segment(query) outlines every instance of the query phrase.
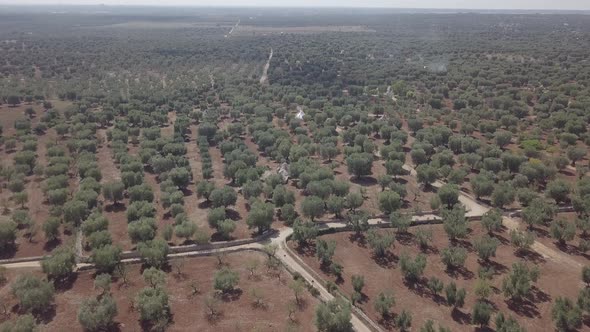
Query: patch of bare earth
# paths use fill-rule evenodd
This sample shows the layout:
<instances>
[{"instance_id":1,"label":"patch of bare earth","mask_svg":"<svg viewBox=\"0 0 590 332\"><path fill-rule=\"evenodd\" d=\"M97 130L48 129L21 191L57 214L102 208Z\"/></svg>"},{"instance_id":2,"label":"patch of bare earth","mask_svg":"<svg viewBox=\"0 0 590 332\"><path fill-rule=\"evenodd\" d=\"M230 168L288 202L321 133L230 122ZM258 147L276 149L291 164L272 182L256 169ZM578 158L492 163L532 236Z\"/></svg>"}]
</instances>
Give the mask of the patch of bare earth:
<instances>
[{"instance_id":1,"label":"patch of bare earth","mask_svg":"<svg viewBox=\"0 0 590 332\"><path fill-rule=\"evenodd\" d=\"M237 289L229 295L220 297L219 309L221 313L216 319L209 319L206 314L205 300L213 291L214 274L218 268L216 257L204 257L186 258L181 269L182 275L177 275L175 268L167 274L165 287L168 293L171 315L171 321L167 331L286 331L291 327L296 331L314 331L313 318L314 310L318 300L305 291L301 304L293 314L293 322L289 321L288 304L296 299L288 286L288 282L291 278L286 271L282 271L280 280L275 276L269 275L263 265L265 258L262 254L253 252L240 252L227 255L224 260L229 267L239 273L240 278ZM57 289L55 304L50 310L45 321L41 323L41 330L50 331L83 331L77 319L77 313L83 300L99 295L93 286L94 271L86 271L78 274L71 286ZM140 265L127 265L129 284L125 285L121 279L115 280L111 286L111 292L117 304L118 312L115 321L120 331L142 331L138 313L132 306L132 301L141 289L149 286L143 281ZM17 277L10 271L8 284L0 288L0 299L7 301L9 309L16 305L15 299L9 295L11 282ZM245 264L253 259L259 262L259 266L255 271L255 276L251 278ZM263 306L255 306L251 291L256 288L262 295ZM17 315L10 310L8 317L0 317L0 322L6 319L12 319ZM192 283L201 291L192 296ZM40 271L32 271L39 276ZM172 260L170 264L174 265L176 261Z\"/></svg>"},{"instance_id":2,"label":"patch of bare earth","mask_svg":"<svg viewBox=\"0 0 590 332\"><path fill-rule=\"evenodd\" d=\"M429 228L433 231L433 243L426 253L427 263L422 280L413 286L405 282L400 271L399 258L402 252L409 253L412 258L420 252L412 234L398 236L394 245L384 259L374 257L368 244L363 240L354 240L354 233L346 232L321 236L326 240L333 240L337 243L334 261L343 265L344 271L342 280L337 280L322 269L314 255L314 248L300 249L293 243L289 244L299 253L306 263L325 279L335 281L343 292L348 296L352 294L351 276L356 275L364 275L366 285L363 289L363 299L359 305L369 316L387 330L393 330L392 322L381 318L374 309L373 302L381 291L392 291L397 302L391 311L398 314L403 308L413 313L412 326L422 326L429 318L455 331L471 330L471 312L477 298L473 291L477 278L478 268L483 265L494 267L496 273L491 281L493 291L489 299L494 311L514 316L527 331L541 331L552 325L551 316L552 301L558 296L576 297L582 285L580 280L579 271L574 270L570 265L551 260L546 260L537 253L529 252L523 255L515 255L514 249L509 244L507 231L496 236L502 243L489 263L484 263L479 261L470 241L464 240L459 243L468 250L468 256L464 268L456 271L447 271L440 257L440 251L450 245L442 225L418 226ZM541 272L540 278L533 288L530 299L518 302L506 300L501 291L502 280L509 272L513 263L518 261L526 261L530 266L537 265ZM454 310L446 305L443 297L433 295L426 286L427 279L434 276L440 279L446 284L453 280L459 287L467 289L467 297L464 307ZM484 232L479 223L472 223L468 239L480 238ZM414 233L418 227L412 227L409 232ZM392 232L392 230L380 230L380 232Z\"/></svg>"}]
</instances>

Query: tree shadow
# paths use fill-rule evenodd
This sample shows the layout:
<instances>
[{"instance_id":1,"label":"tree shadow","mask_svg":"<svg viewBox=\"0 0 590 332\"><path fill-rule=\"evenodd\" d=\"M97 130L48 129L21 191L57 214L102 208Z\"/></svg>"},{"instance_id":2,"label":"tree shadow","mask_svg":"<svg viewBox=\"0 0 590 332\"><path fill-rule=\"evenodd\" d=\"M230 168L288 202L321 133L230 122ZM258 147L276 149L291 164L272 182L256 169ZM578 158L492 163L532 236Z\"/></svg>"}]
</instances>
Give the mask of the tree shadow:
<instances>
[{"instance_id":1,"label":"tree shadow","mask_svg":"<svg viewBox=\"0 0 590 332\"><path fill-rule=\"evenodd\" d=\"M354 232L354 233L349 234L349 241L353 243L356 242L358 246L362 248L366 248L367 246L366 238L364 234L362 233L358 233Z\"/></svg>"},{"instance_id":2,"label":"tree shadow","mask_svg":"<svg viewBox=\"0 0 590 332\"><path fill-rule=\"evenodd\" d=\"M40 323L47 324L51 322L55 318L56 314L56 309L57 305L56 304L52 304L45 308L41 311L37 311L33 312L34 315Z\"/></svg>"},{"instance_id":3,"label":"tree shadow","mask_svg":"<svg viewBox=\"0 0 590 332\"><path fill-rule=\"evenodd\" d=\"M432 245L428 245L424 247L419 246L419 245L417 242L416 245L418 245L418 247L421 253L429 255L428 254L438 255L440 252L437 247L436 247Z\"/></svg>"},{"instance_id":4,"label":"tree shadow","mask_svg":"<svg viewBox=\"0 0 590 332\"><path fill-rule=\"evenodd\" d=\"M412 292L421 297L432 297L432 293L427 286L427 282L425 278L419 278L418 280L414 281L409 281L404 278L403 280L403 284Z\"/></svg>"},{"instance_id":5,"label":"tree shadow","mask_svg":"<svg viewBox=\"0 0 590 332\"><path fill-rule=\"evenodd\" d=\"M151 331L156 331L155 326L157 322L149 320L140 320L140 322L141 330L146 332ZM168 321L167 326L169 326L173 321L173 316L168 309L168 314L167 312L168 317Z\"/></svg>"},{"instance_id":6,"label":"tree shadow","mask_svg":"<svg viewBox=\"0 0 590 332\"><path fill-rule=\"evenodd\" d=\"M457 308L453 308L451 315L452 319L458 323L463 325L464 324L470 324L471 322L471 315L472 314L463 312Z\"/></svg>"},{"instance_id":7,"label":"tree shadow","mask_svg":"<svg viewBox=\"0 0 590 332\"><path fill-rule=\"evenodd\" d=\"M212 206L212 202L210 201L205 200L205 201L198 203L198 205L197 205L199 209L207 209L211 207Z\"/></svg>"},{"instance_id":8,"label":"tree shadow","mask_svg":"<svg viewBox=\"0 0 590 332\"><path fill-rule=\"evenodd\" d=\"M43 247L43 250L47 252L50 252L56 248L62 243L61 239L58 238L50 241L48 241L46 242Z\"/></svg>"},{"instance_id":9,"label":"tree shadow","mask_svg":"<svg viewBox=\"0 0 590 332\"><path fill-rule=\"evenodd\" d=\"M106 331L113 332L118 332L123 331L122 328L122 324L117 322L113 322L108 326L106 327Z\"/></svg>"},{"instance_id":10,"label":"tree shadow","mask_svg":"<svg viewBox=\"0 0 590 332\"><path fill-rule=\"evenodd\" d=\"M544 302L549 302L552 300L551 296L547 293L543 291L536 286L532 286L529 295L529 299L531 302L536 304Z\"/></svg>"},{"instance_id":11,"label":"tree shadow","mask_svg":"<svg viewBox=\"0 0 590 332\"><path fill-rule=\"evenodd\" d=\"M510 241L504 237L498 234L499 233L494 233L493 236L495 238L503 245L507 245L510 244Z\"/></svg>"},{"instance_id":12,"label":"tree shadow","mask_svg":"<svg viewBox=\"0 0 590 332\"><path fill-rule=\"evenodd\" d=\"M241 220L241 216L239 212L233 209L226 208L226 217L234 221L239 221Z\"/></svg>"},{"instance_id":13,"label":"tree shadow","mask_svg":"<svg viewBox=\"0 0 590 332\"><path fill-rule=\"evenodd\" d=\"M566 176L577 176L575 172L570 170L566 168L565 168L561 170L559 170L559 174L560 173Z\"/></svg>"},{"instance_id":14,"label":"tree shadow","mask_svg":"<svg viewBox=\"0 0 590 332\"><path fill-rule=\"evenodd\" d=\"M365 177L356 178L358 177L353 177L351 180L352 183L357 184L361 186L373 186L378 184L378 182L374 177L370 176L363 176Z\"/></svg>"},{"instance_id":15,"label":"tree shadow","mask_svg":"<svg viewBox=\"0 0 590 332\"><path fill-rule=\"evenodd\" d=\"M105 206L105 211L108 212L116 213L117 212L121 212L126 210L126 205L120 202L116 202L118 203L115 203L108 205Z\"/></svg>"},{"instance_id":16,"label":"tree shadow","mask_svg":"<svg viewBox=\"0 0 590 332\"><path fill-rule=\"evenodd\" d=\"M454 278L462 277L465 280L470 280L474 278L474 273L470 271L463 266L464 267L447 268L445 271L448 275Z\"/></svg>"},{"instance_id":17,"label":"tree shadow","mask_svg":"<svg viewBox=\"0 0 590 332\"><path fill-rule=\"evenodd\" d=\"M554 245L561 251L570 255L580 255L580 252L576 246L568 244L569 243L561 243L558 241L553 241Z\"/></svg>"},{"instance_id":18,"label":"tree shadow","mask_svg":"<svg viewBox=\"0 0 590 332\"><path fill-rule=\"evenodd\" d=\"M396 240L401 244L405 246L408 246L414 243L414 235L408 232L399 232L395 234L395 236Z\"/></svg>"},{"instance_id":19,"label":"tree shadow","mask_svg":"<svg viewBox=\"0 0 590 332\"><path fill-rule=\"evenodd\" d=\"M540 264L546 262L545 258L544 258L538 253L529 249L520 249L522 250L518 250L515 252L515 256L525 260L530 261L536 264Z\"/></svg>"},{"instance_id":20,"label":"tree shadow","mask_svg":"<svg viewBox=\"0 0 590 332\"><path fill-rule=\"evenodd\" d=\"M182 192L185 197L189 196L193 194L193 191L191 189L187 188L185 188L181 189Z\"/></svg>"},{"instance_id":21,"label":"tree shadow","mask_svg":"<svg viewBox=\"0 0 590 332\"><path fill-rule=\"evenodd\" d=\"M153 174L155 173L151 165L147 164L145 164L143 168L144 171L148 173Z\"/></svg>"},{"instance_id":22,"label":"tree shadow","mask_svg":"<svg viewBox=\"0 0 590 332\"><path fill-rule=\"evenodd\" d=\"M465 249L469 252L473 252L474 250L472 243L468 240L458 239L454 239L456 240L452 241L455 246L461 247Z\"/></svg>"},{"instance_id":23,"label":"tree shadow","mask_svg":"<svg viewBox=\"0 0 590 332\"><path fill-rule=\"evenodd\" d=\"M308 244L302 246L298 245L296 248L297 253L302 256L307 257L311 257L315 256L316 251L315 248L315 244Z\"/></svg>"},{"instance_id":24,"label":"tree shadow","mask_svg":"<svg viewBox=\"0 0 590 332\"><path fill-rule=\"evenodd\" d=\"M539 227L535 227L533 230L535 234L539 237L549 237L549 235L548 231Z\"/></svg>"},{"instance_id":25,"label":"tree shadow","mask_svg":"<svg viewBox=\"0 0 590 332\"><path fill-rule=\"evenodd\" d=\"M395 267L395 266L398 262L399 258L392 253L391 251L387 250L383 256L377 256L373 254L372 255L372 259L374 260L376 264L383 268L390 269Z\"/></svg>"},{"instance_id":26,"label":"tree shadow","mask_svg":"<svg viewBox=\"0 0 590 332\"><path fill-rule=\"evenodd\" d=\"M306 310L309 305L309 303L307 299L303 298L300 297L299 301L295 301L295 303L297 307L300 311L302 311Z\"/></svg>"},{"instance_id":27,"label":"tree shadow","mask_svg":"<svg viewBox=\"0 0 590 332\"><path fill-rule=\"evenodd\" d=\"M497 312L499 309L496 303L488 299L481 299L477 301L483 301L481 302L487 303L494 312Z\"/></svg>"},{"instance_id":28,"label":"tree shadow","mask_svg":"<svg viewBox=\"0 0 590 332\"><path fill-rule=\"evenodd\" d=\"M478 326L474 328L474 331L477 332L491 332L495 331L490 327L488 326Z\"/></svg>"},{"instance_id":29,"label":"tree shadow","mask_svg":"<svg viewBox=\"0 0 590 332\"><path fill-rule=\"evenodd\" d=\"M518 300L516 299L513 300L509 299L505 301L505 302L510 310L511 310L520 316L525 316L529 318L534 318L540 316L539 312L535 304L525 299Z\"/></svg>"},{"instance_id":30,"label":"tree shadow","mask_svg":"<svg viewBox=\"0 0 590 332\"><path fill-rule=\"evenodd\" d=\"M232 290L224 292L220 294L220 299L225 302L231 302L239 300L243 292L241 289L237 288Z\"/></svg>"},{"instance_id":31,"label":"tree shadow","mask_svg":"<svg viewBox=\"0 0 590 332\"><path fill-rule=\"evenodd\" d=\"M16 254L18 247L17 243L13 245L10 245L4 248L0 252L0 259L8 259L13 258Z\"/></svg>"},{"instance_id":32,"label":"tree shadow","mask_svg":"<svg viewBox=\"0 0 590 332\"><path fill-rule=\"evenodd\" d=\"M412 202L406 199L402 199L402 203L401 208L404 209L410 209L412 207L411 203Z\"/></svg>"},{"instance_id":33,"label":"tree shadow","mask_svg":"<svg viewBox=\"0 0 590 332\"><path fill-rule=\"evenodd\" d=\"M377 322L387 330L394 330L396 326L395 323L395 314L391 313L381 317Z\"/></svg>"},{"instance_id":34,"label":"tree shadow","mask_svg":"<svg viewBox=\"0 0 590 332\"><path fill-rule=\"evenodd\" d=\"M437 192L437 190L433 185L429 184L427 185L422 185L420 186L423 192L426 193L433 193L433 194Z\"/></svg>"},{"instance_id":35,"label":"tree shadow","mask_svg":"<svg viewBox=\"0 0 590 332\"><path fill-rule=\"evenodd\" d=\"M500 275L508 271L508 268L504 265L498 262L490 260L485 261L484 259L484 261L480 261L480 266L488 268L492 268L494 272L494 275Z\"/></svg>"},{"instance_id":36,"label":"tree shadow","mask_svg":"<svg viewBox=\"0 0 590 332\"><path fill-rule=\"evenodd\" d=\"M220 233L218 232L216 232L212 234L210 238L211 242L217 242L230 241L235 239L236 238L230 235L229 237L225 237Z\"/></svg>"},{"instance_id":37,"label":"tree shadow","mask_svg":"<svg viewBox=\"0 0 590 332\"><path fill-rule=\"evenodd\" d=\"M395 182L401 184L407 184L408 182L409 181L403 178L398 176L399 177L393 177L393 182Z\"/></svg>"}]
</instances>

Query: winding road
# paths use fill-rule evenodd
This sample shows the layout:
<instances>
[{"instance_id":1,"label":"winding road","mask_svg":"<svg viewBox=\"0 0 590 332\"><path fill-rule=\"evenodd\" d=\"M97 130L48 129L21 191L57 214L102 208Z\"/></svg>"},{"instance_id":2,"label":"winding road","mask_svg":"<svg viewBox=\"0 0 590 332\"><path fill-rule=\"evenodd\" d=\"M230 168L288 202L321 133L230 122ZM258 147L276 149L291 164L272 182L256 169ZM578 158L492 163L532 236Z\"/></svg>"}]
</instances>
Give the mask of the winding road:
<instances>
[{"instance_id":1,"label":"winding road","mask_svg":"<svg viewBox=\"0 0 590 332\"><path fill-rule=\"evenodd\" d=\"M324 286L323 282L314 278L296 257L290 253L287 244L287 239L293 232L292 228L286 227L280 230L268 240L252 243L217 249L192 251L183 253L169 254L168 258L195 256L205 256L223 252L227 253L248 250L262 251L266 244L274 244L278 247L275 256L292 272L297 272L310 284L319 290L321 301L331 301L334 297ZM359 311L354 311L351 319L351 323L355 331L364 332L377 331L381 330L377 324L373 322L366 316L364 316L365 322L357 316L365 314ZM3 266L9 269L30 268L41 268L41 260L35 260L33 261L3 264ZM348 227L344 222L334 222L319 225L320 229L328 229L332 228L336 229ZM91 269L94 265L87 263L77 263L77 270ZM128 264L141 262L140 258L123 259L121 262ZM381 219L372 219L368 222L374 226L388 222ZM369 327L365 321L369 321L372 328Z\"/></svg>"},{"instance_id":2,"label":"winding road","mask_svg":"<svg viewBox=\"0 0 590 332\"><path fill-rule=\"evenodd\" d=\"M277 246L276 256L291 273L297 272L310 284L319 290L321 301L331 301L334 297L325 287L321 279L312 275L311 271L300 258L290 251L287 245L287 240L293 231L291 227L283 227L268 239L253 243L243 244L217 249L198 250L167 255L170 258L179 257L212 255L223 252L232 252L248 250L262 251L265 245L270 243ZM531 248L545 258L562 263L576 269L581 269L582 265L570 257L535 240ZM351 319L351 323L355 331L363 332L376 331L382 331L378 324L373 321L358 309L354 308ZM460 192L459 201L466 207L466 217L480 217L486 212L490 210L490 208L464 192ZM11 269L28 268L40 268L41 259L32 261L1 264L1 266ZM519 222L506 213L503 217L503 224L508 230L519 229ZM348 226L343 221L318 224L321 229L343 229ZM369 225L375 227L390 223L384 218L369 219ZM412 216L413 221L435 220L441 217L433 215ZM80 270L93 268L92 264L86 263L79 263L76 268ZM412 176L416 176L416 170L408 164L403 166ZM137 263L142 262L140 258L123 259L122 263ZM432 185L439 189L444 183L438 180Z\"/></svg>"}]
</instances>

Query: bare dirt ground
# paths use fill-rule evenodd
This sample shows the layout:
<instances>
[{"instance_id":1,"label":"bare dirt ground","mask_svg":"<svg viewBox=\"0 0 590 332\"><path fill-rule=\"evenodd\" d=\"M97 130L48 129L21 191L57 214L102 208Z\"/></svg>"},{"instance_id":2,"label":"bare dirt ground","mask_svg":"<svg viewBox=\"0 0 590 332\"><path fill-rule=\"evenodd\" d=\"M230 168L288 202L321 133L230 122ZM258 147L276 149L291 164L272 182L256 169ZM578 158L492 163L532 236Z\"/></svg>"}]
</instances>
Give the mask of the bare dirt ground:
<instances>
[{"instance_id":1,"label":"bare dirt ground","mask_svg":"<svg viewBox=\"0 0 590 332\"><path fill-rule=\"evenodd\" d=\"M134 247L128 235L128 226L126 214L126 210L129 204L129 199L126 198L114 204L103 199L103 215L109 220L108 229L112 237L114 243L118 245L124 250L129 250ZM113 158L111 149L106 138L106 129L98 129L97 134L98 139L104 142L99 146L97 159L103 175L101 183L105 183L121 180L121 173ZM131 155L136 155L139 149L138 145L128 143L128 148Z\"/></svg>"},{"instance_id":2,"label":"bare dirt ground","mask_svg":"<svg viewBox=\"0 0 590 332\"><path fill-rule=\"evenodd\" d=\"M192 190L191 194L185 197L184 206L189 219L193 222L202 230L206 231L209 227L207 223L206 214L205 210L199 207L200 201L196 194L195 185L202 180L202 164L200 155L197 144L198 134L196 125L191 125L191 136L190 141L186 144L187 152L187 157L189 161L193 177L193 181L190 188Z\"/></svg>"},{"instance_id":3,"label":"bare dirt ground","mask_svg":"<svg viewBox=\"0 0 590 332\"><path fill-rule=\"evenodd\" d=\"M216 187L221 187L227 184L226 180L223 173L224 166L223 159L221 152L218 147L213 146L209 148L210 157L211 156L213 172L213 176L211 180L215 183Z\"/></svg>"},{"instance_id":4,"label":"bare dirt ground","mask_svg":"<svg viewBox=\"0 0 590 332\"><path fill-rule=\"evenodd\" d=\"M578 246L581 239L588 240L588 234L583 235L581 231L577 230L574 240L569 241L565 244L561 244L551 237L548 226L540 225L535 226L533 231L536 235L536 239L540 247L545 247L543 251L548 256L553 257L553 259L567 263L572 266L577 266L580 270L582 266L590 264L590 255L581 251ZM554 219L563 219L569 222L574 222L576 217L575 212L569 212L565 213L558 213ZM523 230L527 228L527 226L520 218L511 218L516 227Z\"/></svg>"},{"instance_id":5,"label":"bare dirt ground","mask_svg":"<svg viewBox=\"0 0 590 332\"><path fill-rule=\"evenodd\" d=\"M61 243L69 243L73 240L71 233L64 233L62 228L60 239L51 243L47 242L43 233L42 226L49 216L50 207L46 200L45 196L42 189L43 183L43 178L35 175L30 175L25 180L25 190L28 199L27 203L23 206L16 205L11 199L12 193L7 189L0 190L0 201L4 202L9 211L3 218L9 218L13 210L23 208L27 210L31 218L34 222L34 234L31 238L25 237L25 231L21 230L17 238L17 244L16 251L0 253L0 257L5 258L17 258L35 256L41 256L48 253ZM24 109L31 107L35 110L35 115L30 119L33 126L39 123L40 119L44 112L42 105L33 104L29 105L23 104L14 108L5 106L0 109L0 123L11 127L3 127L6 136L14 135L14 121L27 118L24 113ZM56 142L64 147L64 140L58 140L57 135L53 129L48 129L46 132L37 136L38 141L36 154L37 156L36 163L43 166L47 166L46 145L47 142ZM6 151L3 148L0 153L4 165L13 165L13 152L21 149L21 143L17 143L16 148L12 151ZM65 103L61 103L62 108L70 104Z\"/></svg>"},{"instance_id":6,"label":"bare dirt ground","mask_svg":"<svg viewBox=\"0 0 590 332\"><path fill-rule=\"evenodd\" d=\"M23 104L13 107L6 105L2 105L0 108L0 125L2 125L4 136L7 136L14 132L14 125L15 121L20 120L26 119L24 111L26 108L31 107L35 108L35 105L27 105L23 103Z\"/></svg>"},{"instance_id":7,"label":"bare dirt ground","mask_svg":"<svg viewBox=\"0 0 590 332\"><path fill-rule=\"evenodd\" d=\"M162 128L161 129L161 133L163 137L172 137L174 133L174 124L176 120L176 116L177 116L175 111L170 111L172 112L168 112L167 117L168 117L168 121L167 125Z\"/></svg>"},{"instance_id":8,"label":"bare dirt ground","mask_svg":"<svg viewBox=\"0 0 590 332\"><path fill-rule=\"evenodd\" d=\"M106 203L103 210L103 215L109 220L108 229L109 233L110 233L114 243L118 245L124 250L131 250L134 246L131 242L128 233L128 224L126 214L126 209L129 204L129 199L125 199L114 205L110 202Z\"/></svg>"},{"instance_id":9,"label":"bare dirt ground","mask_svg":"<svg viewBox=\"0 0 590 332\"><path fill-rule=\"evenodd\" d=\"M210 236L212 241L223 240L217 236L216 230L208 225L207 216L210 210L210 206L202 199L197 198L195 190L191 189L192 193L185 197L185 206L190 219L203 231ZM253 231L247 228L246 220L248 213L246 201L242 195L238 193L238 198L235 205L226 210L228 218L236 221L236 228L232 235L233 239L251 238ZM208 149L212 159L213 175L211 180L218 189L229 184L223 173L224 164L222 154L218 147L212 146ZM187 147L188 158L192 160L199 155L196 143L191 140L188 146L194 145L194 147ZM200 157L196 158L199 171L198 180L202 177L200 166ZM195 140L198 134L195 127L194 134Z\"/></svg>"},{"instance_id":10,"label":"bare dirt ground","mask_svg":"<svg viewBox=\"0 0 590 332\"><path fill-rule=\"evenodd\" d=\"M214 274L218 267L216 257L207 257L185 258L181 277L173 270L167 274L166 284L172 316L172 321L167 331L285 331L292 327L296 331L310 331L314 329L313 314L318 301L306 292L300 308L294 313L295 323L290 323L288 317L287 304L295 299L293 293L286 284L291 278L286 271L282 272L281 281L267 274L263 263L265 259L262 254L253 252L240 252L227 255L225 259L228 266L240 274L239 288L230 296L223 298L220 305L222 313L218 319L211 321L206 318L204 300L213 290L213 282ZM77 320L77 312L84 299L97 295L98 291L93 289L93 272L81 272L70 287L58 290L54 307L47 321L42 324L41 329L49 331L83 331ZM140 273L140 265L128 265L128 273L130 284L124 285L120 279L113 282L111 290L118 307L118 314L115 319L119 331L141 331L138 312L131 309L131 303L140 289L147 286ZM10 283L16 276L16 271L9 271L9 283L0 288L0 298L7 300L10 308L17 303L10 295ZM251 294L251 289L257 289L262 292L265 306L256 308L253 304L254 300ZM245 267L245 262L256 259L260 264L253 277L249 278L250 273ZM195 282L201 292L197 295L191 296L190 282ZM7 319L1 316L0 321ZM9 318L16 314L11 313Z\"/></svg>"},{"instance_id":11,"label":"bare dirt ground","mask_svg":"<svg viewBox=\"0 0 590 332\"><path fill-rule=\"evenodd\" d=\"M107 183L121 180L121 173L114 161L112 155L112 151L109 146L106 133L106 129L101 128L97 130L97 137L101 143L99 146L97 154L97 161L101 171L102 176L101 183Z\"/></svg>"},{"instance_id":12,"label":"bare dirt ground","mask_svg":"<svg viewBox=\"0 0 590 332\"><path fill-rule=\"evenodd\" d=\"M460 331L470 329L471 311L476 299L473 289L477 278L477 270L481 264L469 241L460 242L469 252L464 269L453 273L446 271L439 254L440 250L448 246L449 242L441 224L433 226L418 226L432 228L434 241L427 252L427 265L424 275L424 281L411 288L404 283L398 264L399 257L402 252L408 252L412 257L420 252L411 235L399 237L386 259L376 261L365 241L351 241L352 233L345 232L322 236L325 240L335 240L337 244L334 260L344 266L343 280L338 281L332 276L322 271L312 249L299 250L294 243L290 243L299 253L306 263L326 279L337 282L341 290L348 295L352 294L351 275L364 275L366 285L363 290L364 298L360 306L370 317L388 330L392 329L390 321L383 321L374 310L373 301L379 292L392 289L396 302L392 312L399 313L403 308L413 313L412 326L421 327L428 318L456 331ZM497 271L492 280L493 292L489 299L495 311L512 315L529 331L541 331L552 325L551 314L552 300L558 296L566 296L574 299L582 286L579 271L566 264L552 260L546 260L538 254L530 252L525 256L516 256L513 249L508 243L507 232L503 232L496 237L502 242L490 264ZM503 278L510 270L512 263L522 259L530 265L535 264L541 269L541 276L533 290L531 300L520 303L514 303L506 300L501 293L501 283ZM446 305L443 298L433 296L425 286L425 280L435 275L447 285L452 279L459 286L468 290L465 306L455 311ZM483 233L481 226L477 223L472 223L468 239L479 238ZM412 227L409 232L414 232L418 228ZM391 230L381 230L381 232L391 232Z\"/></svg>"},{"instance_id":13,"label":"bare dirt ground","mask_svg":"<svg viewBox=\"0 0 590 332\"><path fill-rule=\"evenodd\" d=\"M165 219L165 214L166 212L162 205L161 198L161 192L159 183L157 180L157 175L145 172L144 177L145 183L149 185L152 189L154 196L154 206L156 210L155 218L158 224L158 229L162 229L167 222ZM174 220L168 220L171 222Z\"/></svg>"},{"instance_id":14,"label":"bare dirt ground","mask_svg":"<svg viewBox=\"0 0 590 332\"><path fill-rule=\"evenodd\" d=\"M131 249L132 245L128 236L127 228L126 209L128 205L128 198L114 204L104 199L101 194L100 198L103 203L103 214L109 221L108 229L115 243L119 244L125 250ZM98 146L97 159L102 175L101 184L119 181L121 180L121 172L113 160L112 151L109 146L106 135L106 129L100 128L97 132L98 139L103 143Z\"/></svg>"},{"instance_id":15,"label":"bare dirt ground","mask_svg":"<svg viewBox=\"0 0 590 332\"><path fill-rule=\"evenodd\" d=\"M202 164L197 144L198 134L198 130L196 125L191 125L190 128L191 132L191 136L190 141L186 144L187 152L187 157L191 166L192 173L193 177L193 181L196 183L202 179Z\"/></svg>"}]
</instances>

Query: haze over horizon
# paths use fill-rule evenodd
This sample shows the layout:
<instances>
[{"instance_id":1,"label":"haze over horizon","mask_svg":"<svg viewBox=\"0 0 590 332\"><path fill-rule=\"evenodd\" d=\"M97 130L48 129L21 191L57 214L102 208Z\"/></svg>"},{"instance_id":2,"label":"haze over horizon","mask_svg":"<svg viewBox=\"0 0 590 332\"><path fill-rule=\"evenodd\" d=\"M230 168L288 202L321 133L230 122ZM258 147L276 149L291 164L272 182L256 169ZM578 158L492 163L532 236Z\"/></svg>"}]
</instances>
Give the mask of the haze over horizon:
<instances>
[{"instance_id":1,"label":"haze over horizon","mask_svg":"<svg viewBox=\"0 0 590 332\"><path fill-rule=\"evenodd\" d=\"M229 0L211 6L211 1L199 0L170 0L164 4L159 0L0 0L0 5L80 5L155 6L194 6L217 7L330 7L389 8L441 9L512 10L590 10L590 1L564 0L557 2L550 0L466 0L416 0L369 0L360 2L352 0L286 0L282 1L270 0L257 0L253 1L237 0Z\"/></svg>"}]
</instances>

